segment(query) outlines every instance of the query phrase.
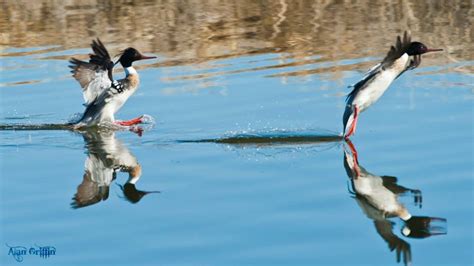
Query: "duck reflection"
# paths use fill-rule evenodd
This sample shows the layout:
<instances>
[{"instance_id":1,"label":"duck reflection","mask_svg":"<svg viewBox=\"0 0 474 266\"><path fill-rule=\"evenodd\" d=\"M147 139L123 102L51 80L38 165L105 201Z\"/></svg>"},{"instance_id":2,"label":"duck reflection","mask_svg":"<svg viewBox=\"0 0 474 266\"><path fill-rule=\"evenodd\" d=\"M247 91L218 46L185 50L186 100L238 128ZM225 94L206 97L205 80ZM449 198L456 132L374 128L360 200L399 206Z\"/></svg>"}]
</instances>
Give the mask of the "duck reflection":
<instances>
[{"instance_id":1,"label":"duck reflection","mask_svg":"<svg viewBox=\"0 0 474 266\"><path fill-rule=\"evenodd\" d=\"M124 185L119 185L126 200L132 203L137 203L146 195L152 193L158 193L158 191L153 191L149 192L136 189L136 185L141 175L142 171L141 167L136 158L127 148L123 143L116 138L114 130L89 130L80 132L84 138L87 151L87 157L85 163L85 169L82 182L77 188L77 191L72 200L71 207L75 209L92 205L105 200L109 197L110 184L115 180L118 172L123 172L128 173L129 177Z\"/></svg>"},{"instance_id":2,"label":"duck reflection","mask_svg":"<svg viewBox=\"0 0 474 266\"><path fill-rule=\"evenodd\" d=\"M377 232L384 240L388 245L391 251L396 250L396 254L397 262L403 261L405 265L410 264L412 258L410 244L406 241L398 236L393 231L393 222L388 218L399 217L403 222L403 226L401 232L403 236L411 238L426 238L435 235L446 234L446 219L433 217L411 215L409 211L399 200L399 196L408 195L412 196L415 204L421 208L422 204L422 195L420 190L407 188L397 184L397 178L390 176L377 176L367 171L359 165L356 148L348 139L344 145L344 166L351 183L351 187L349 190L366 216L374 221L374 225Z\"/></svg>"}]
</instances>

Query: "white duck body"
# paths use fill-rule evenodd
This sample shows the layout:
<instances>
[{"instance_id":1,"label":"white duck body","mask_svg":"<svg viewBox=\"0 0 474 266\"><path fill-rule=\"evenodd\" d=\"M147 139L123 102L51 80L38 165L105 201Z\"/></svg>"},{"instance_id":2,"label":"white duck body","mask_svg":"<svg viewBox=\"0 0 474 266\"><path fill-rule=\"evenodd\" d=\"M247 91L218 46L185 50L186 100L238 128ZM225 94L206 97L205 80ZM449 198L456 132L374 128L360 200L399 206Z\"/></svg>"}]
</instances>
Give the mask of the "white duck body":
<instances>
[{"instance_id":1,"label":"white duck body","mask_svg":"<svg viewBox=\"0 0 474 266\"><path fill-rule=\"evenodd\" d=\"M412 63L408 54L404 53L399 58L394 60L391 64L381 63L370 69L363 79L354 85L354 90L347 96L347 102L343 118L344 130L344 135L352 129L354 130L353 125L354 121L360 113L364 111L377 101L385 92L393 81L405 71L409 68Z\"/></svg>"},{"instance_id":2,"label":"white duck body","mask_svg":"<svg viewBox=\"0 0 474 266\"><path fill-rule=\"evenodd\" d=\"M111 123L115 122L115 114L121 108L131 95L133 95L138 88L139 82L139 75L133 67L125 67L126 78L112 82L109 88L104 90L95 100L88 105L84 114L79 123L79 125L88 126L97 125L95 124Z\"/></svg>"},{"instance_id":3,"label":"white duck body","mask_svg":"<svg viewBox=\"0 0 474 266\"><path fill-rule=\"evenodd\" d=\"M384 69L382 68L379 73L377 73L373 80L367 82L371 82L364 88L359 91L348 105L357 106L362 113L365 110L378 100L385 92L393 81L403 72L404 72L410 63L409 56L405 52L400 58L396 60L390 68Z\"/></svg>"},{"instance_id":4,"label":"white duck body","mask_svg":"<svg viewBox=\"0 0 474 266\"><path fill-rule=\"evenodd\" d=\"M128 99L135 93L138 88L139 82L139 75L133 67L125 68L126 78L116 81L115 83L123 87L122 91L118 90L112 86L109 92L110 96L105 99L105 103L103 109L100 113L101 114L97 117L98 121L92 121L92 124L96 123L109 122L115 122L115 113L117 113Z\"/></svg>"}]
</instances>

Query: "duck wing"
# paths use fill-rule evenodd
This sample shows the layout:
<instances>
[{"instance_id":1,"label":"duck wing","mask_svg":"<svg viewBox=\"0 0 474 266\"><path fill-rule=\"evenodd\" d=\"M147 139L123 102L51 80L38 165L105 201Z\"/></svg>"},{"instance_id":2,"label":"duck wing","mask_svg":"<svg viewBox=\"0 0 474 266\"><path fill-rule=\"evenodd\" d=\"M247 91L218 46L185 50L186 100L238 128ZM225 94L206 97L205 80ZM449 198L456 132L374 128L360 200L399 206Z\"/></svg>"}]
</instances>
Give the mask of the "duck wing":
<instances>
[{"instance_id":1,"label":"duck wing","mask_svg":"<svg viewBox=\"0 0 474 266\"><path fill-rule=\"evenodd\" d=\"M89 62L82 61L75 58L71 58L70 63L71 72L73 76L79 83L83 91L83 95L86 105L88 105L94 101L102 92L111 87L113 80L113 69L114 65L107 50L101 41L98 39L92 42L91 46L93 53L89 55Z\"/></svg>"},{"instance_id":2,"label":"duck wing","mask_svg":"<svg viewBox=\"0 0 474 266\"><path fill-rule=\"evenodd\" d=\"M384 67L390 65L404 54L410 45L411 43L411 37L410 35L406 30L403 35L403 39L401 36L397 36L397 39L395 45L392 45L389 51L381 63Z\"/></svg>"}]
</instances>

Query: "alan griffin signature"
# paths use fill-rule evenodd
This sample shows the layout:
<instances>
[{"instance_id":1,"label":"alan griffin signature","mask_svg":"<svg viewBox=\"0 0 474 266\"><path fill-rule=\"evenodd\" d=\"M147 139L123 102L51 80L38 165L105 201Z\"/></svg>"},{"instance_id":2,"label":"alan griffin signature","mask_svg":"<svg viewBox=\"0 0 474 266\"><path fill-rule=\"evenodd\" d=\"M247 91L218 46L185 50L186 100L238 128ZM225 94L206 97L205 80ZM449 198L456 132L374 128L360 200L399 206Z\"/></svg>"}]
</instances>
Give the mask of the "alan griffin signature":
<instances>
[{"instance_id":1,"label":"alan griffin signature","mask_svg":"<svg viewBox=\"0 0 474 266\"><path fill-rule=\"evenodd\" d=\"M24 246L11 246L7 244L5 245L9 248L8 255L12 256L17 262L22 262L24 259L23 255L24 256L32 256L30 255L38 256L41 258L46 259L52 256L56 255L56 248L52 246L39 246L35 244L35 246L33 247L28 248Z\"/></svg>"}]
</instances>

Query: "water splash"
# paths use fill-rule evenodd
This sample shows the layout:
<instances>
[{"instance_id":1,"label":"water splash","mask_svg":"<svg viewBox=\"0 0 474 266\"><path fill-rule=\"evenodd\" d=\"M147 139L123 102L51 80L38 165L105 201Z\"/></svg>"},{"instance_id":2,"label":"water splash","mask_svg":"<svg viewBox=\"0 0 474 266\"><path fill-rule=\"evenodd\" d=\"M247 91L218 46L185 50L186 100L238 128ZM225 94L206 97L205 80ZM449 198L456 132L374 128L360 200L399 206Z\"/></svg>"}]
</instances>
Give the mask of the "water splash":
<instances>
[{"instance_id":1,"label":"water splash","mask_svg":"<svg viewBox=\"0 0 474 266\"><path fill-rule=\"evenodd\" d=\"M151 115L145 114L144 114L141 119L142 120L142 124L148 124L153 126L153 128L156 124L156 120Z\"/></svg>"},{"instance_id":2,"label":"water splash","mask_svg":"<svg viewBox=\"0 0 474 266\"><path fill-rule=\"evenodd\" d=\"M81 119L83 114L81 113L75 113L71 115L67 120L68 123L75 123Z\"/></svg>"}]
</instances>

